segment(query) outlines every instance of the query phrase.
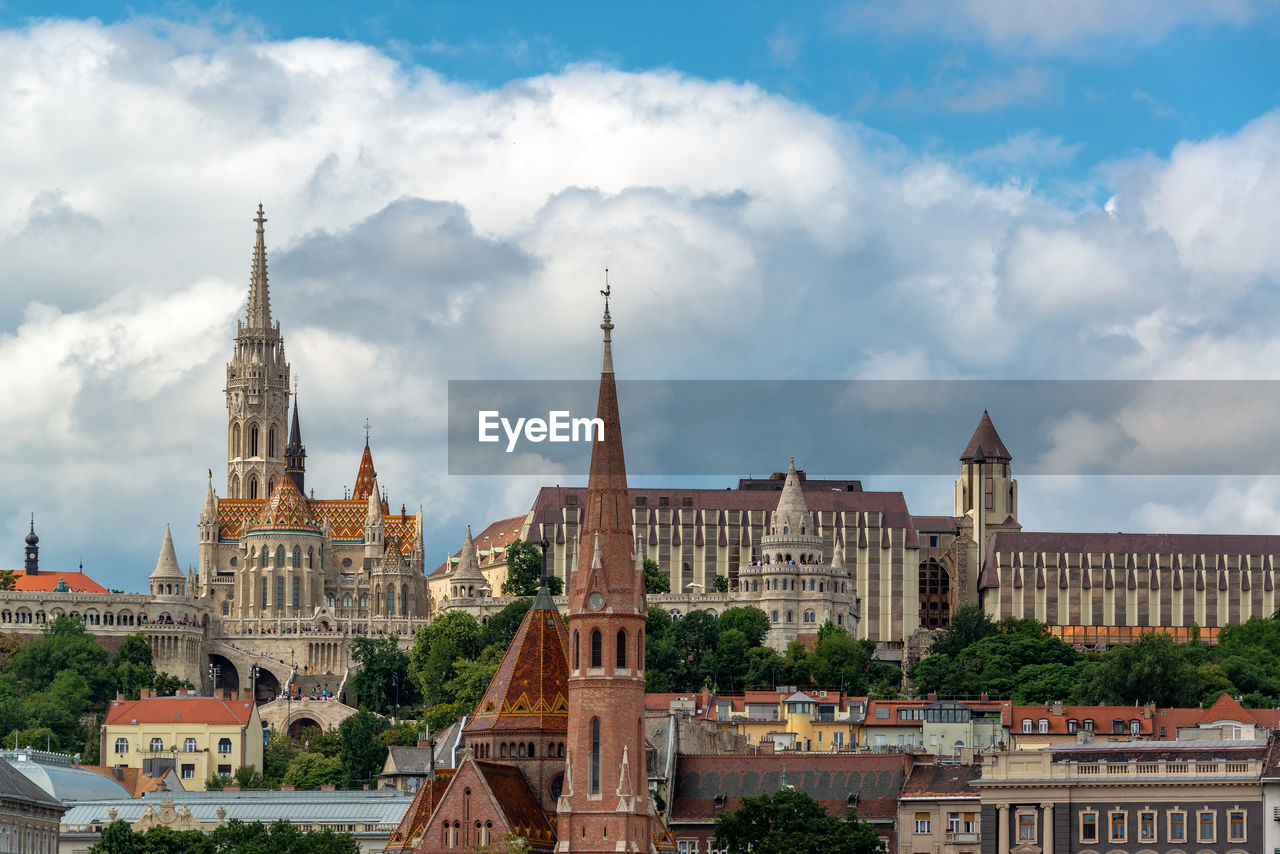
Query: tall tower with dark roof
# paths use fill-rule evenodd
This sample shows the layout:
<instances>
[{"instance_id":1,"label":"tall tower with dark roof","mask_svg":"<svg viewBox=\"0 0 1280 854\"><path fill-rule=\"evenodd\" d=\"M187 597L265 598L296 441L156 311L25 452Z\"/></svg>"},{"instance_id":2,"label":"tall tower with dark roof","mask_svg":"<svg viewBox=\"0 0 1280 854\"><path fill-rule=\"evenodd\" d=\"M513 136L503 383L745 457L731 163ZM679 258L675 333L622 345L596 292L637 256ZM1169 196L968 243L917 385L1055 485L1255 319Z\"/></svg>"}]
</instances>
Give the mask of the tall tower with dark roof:
<instances>
[{"instance_id":1,"label":"tall tower with dark roof","mask_svg":"<svg viewBox=\"0 0 1280 854\"><path fill-rule=\"evenodd\" d=\"M1011 455L998 434L988 412L984 410L976 429L960 457L961 473L955 484L955 517L968 517L972 520L974 540L981 552L985 547L986 537L997 530L1020 529L1017 519L1017 482L1012 478Z\"/></svg>"},{"instance_id":2,"label":"tall tower with dark roof","mask_svg":"<svg viewBox=\"0 0 1280 854\"><path fill-rule=\"evenodd\" d=\"M597 411L604 425L604 437L593 446L577 568L570 577L568 627L570 638L569 653L567 759L566 779L558 806L558 851L579 852L651 851L656 821L648 792L644 745L644 632L647 612L641 559L633 546L627 483L611 348L612 323L607 303L602 323L604 352Z\"/></svg>"},{"instance_id":3,"label":"tall tower with dark roof","mask_svg":"<svg viewBox=\"0 0 1280 854\"><path fill-rule=\"evenodd\" d=\"M301 439L296 390L295 390L288 443L285 449L285 472L294 482L299 492L305 496L305 459L306 455L305 446Z\"/></svg>"},{"instance_id":4,"label":"tall tower with dark roof","mask_svg":"<svg viewBox=\"0 0 1280 854\"><path fill-rule=\"evenodd\" d=\"M285 431L288 425L290 368L286 359L278 321L273 322L271 318L265 243L265 215L260 204L254 221L257 226L246 317L239 322L233 355L228 365L225 391L228 414L228 456L227 497L266 499L285 470Z\"/></svg>"}]
</instances>

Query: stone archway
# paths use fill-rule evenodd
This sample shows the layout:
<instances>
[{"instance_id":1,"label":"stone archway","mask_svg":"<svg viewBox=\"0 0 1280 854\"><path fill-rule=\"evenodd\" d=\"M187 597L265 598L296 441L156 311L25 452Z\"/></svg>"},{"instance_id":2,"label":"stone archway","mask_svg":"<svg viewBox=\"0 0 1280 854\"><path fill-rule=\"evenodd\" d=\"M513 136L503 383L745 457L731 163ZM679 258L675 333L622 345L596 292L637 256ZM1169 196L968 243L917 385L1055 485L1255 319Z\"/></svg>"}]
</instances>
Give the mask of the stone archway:
<instances>
[{"instance_id":1,"label":"stone archway","mask_svg":"<svg viewBox=\"0 0 1280 854\"><path fill-rule=\"evenodd\" d=\"M234 663L226 657L217 653L210 653L207 657L207 662L201 677L215 695L219 695L223 692L237 693L241 687L241 680L239 671ZM211 668L213 668L215 679L210 676Z\"/></svg>"}]
</instances>

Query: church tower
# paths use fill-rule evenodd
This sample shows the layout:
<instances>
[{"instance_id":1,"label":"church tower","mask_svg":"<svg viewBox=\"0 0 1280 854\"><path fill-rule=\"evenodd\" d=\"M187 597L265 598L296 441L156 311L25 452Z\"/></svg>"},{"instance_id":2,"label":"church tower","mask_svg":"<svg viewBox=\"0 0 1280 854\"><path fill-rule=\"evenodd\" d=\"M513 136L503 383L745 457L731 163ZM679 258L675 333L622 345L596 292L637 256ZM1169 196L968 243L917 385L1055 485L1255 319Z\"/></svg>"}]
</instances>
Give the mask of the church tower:
<instances>
[{"instance_id":1,"label":"church tower","mask_svg":"<svg viewBox=\"0 0 1280 854\"><path fill-rule=\"evenodd\" d=\"M260 204L254 222L257 226L246 319L239 322L232 360L228 363L225 393L228 413L228 454L227 497L232 498L266 499L285 472L285 432L288 421L290 368L286 359L278 322L271 321L264 229L266 218Z\"/></svg>"},{"instance_id":2,"label":"church tower","mask_svg":"<svg viewBox=\"0 0 1280 854\"><path fill-rule=\"evenodd\" d=\"M1021 529L1017 519L1017 482L1012 478L1011 455L996 431L988 412L984 410L978 425L961 456L961 473L955 484L955 517L969 517L972 521L974 541L980 554L984 552L987 537L998 530Z\"/></svg>"},{"instance_id":3,"label":"church tower","mask_svg":"<svg viewBox=\"0 0 1280 854\"><path fill-rule=\"evenodd\" d=\"M647 616L642 565L632 542L632 527L611 347L612 321L606 304L602 323L604 351L597 412L604 425L603 439L594 443L579 552L582 561L570 580L568 594L569 666L566 777L558 806L558 852L648 852L652 849L656 818L649 798L644 747L644 631Z\"/></svg>"}]
</instances>

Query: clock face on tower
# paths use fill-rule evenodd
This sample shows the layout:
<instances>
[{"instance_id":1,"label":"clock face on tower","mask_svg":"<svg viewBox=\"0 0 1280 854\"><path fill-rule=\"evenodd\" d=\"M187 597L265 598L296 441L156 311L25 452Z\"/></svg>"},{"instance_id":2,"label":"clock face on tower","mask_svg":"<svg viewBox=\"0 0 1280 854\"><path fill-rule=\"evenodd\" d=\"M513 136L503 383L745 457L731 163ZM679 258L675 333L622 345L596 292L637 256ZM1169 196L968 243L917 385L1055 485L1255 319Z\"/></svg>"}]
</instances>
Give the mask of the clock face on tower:
<instances>
[{"instance_id":1,"label":"clock face on tower","mask_svg":"<svg viewBox=\"0 0 1280 854\"><path fill-rule=\"evenodd\" d=\"M587 603L589 608L594 611L599 611L605 605L605 597L599 592L592 592L588 598Z\"/></svg>"},{"instance_id":2,"label":"clock face on tower","mask_svg":"<svg viewBox=\"0 0 1280 854\"><path fill-rule=\"evenodd\" d=\"M28 552L27 555L27 559L30 560L35 560L36 556L35 552Z\"/></svg>"}]
</instances>

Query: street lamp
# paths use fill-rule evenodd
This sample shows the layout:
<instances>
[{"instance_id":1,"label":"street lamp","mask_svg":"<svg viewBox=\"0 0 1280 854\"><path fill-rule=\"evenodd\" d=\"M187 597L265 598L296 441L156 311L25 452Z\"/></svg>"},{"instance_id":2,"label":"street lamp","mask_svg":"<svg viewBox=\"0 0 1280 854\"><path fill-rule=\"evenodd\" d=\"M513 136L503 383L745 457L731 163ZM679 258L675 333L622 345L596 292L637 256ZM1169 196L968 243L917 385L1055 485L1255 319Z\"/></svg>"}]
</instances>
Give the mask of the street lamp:
<instances>
[{"instance_id":1,"label":"street lamp","mask_svg":"<svg viewBox=\"0 0 1280 854\"><path fill-rule=\"evenodd\" d=\"M211 681L213 691L216 692L218 686L218 682L221 672L221 665L216 665L211 663L208 668L208 675Z\"/></svg>"},{"instance_id":2,"label":"street lamp","mask_svg":"<svg viewBox=\"0 0 1280 854\"><path fill-rule=\"evenodd\" d=\"M247 674L249 679L249 699L256 704L256 679L259 674L259 666L251 663L247 670Z\"/></svg>"},{"instance_id":3,"label":"street lamp","mask_svg":"<svg viewBox=\"0 0 1280 854\"><path fill-rule=\"evenodd\" d=\"M544 536L540 541L540 545L542 552L542 559L540 571L540 587L546 585L547 567L547 555L550 545L549 539Z\"/></svg>"},{"instance_id":4,"label":"street lamp","mask_svg":"<svg viewBox=\"0 0 1280 854\"><path fill-rule=\"evenodd\" d=\"M399 696L398 673L393 675L392 681L395 688L395 694L396 698L395 703L395 715L393 720L398 720L399 702Z\"/></svg>"}]
</instances>

